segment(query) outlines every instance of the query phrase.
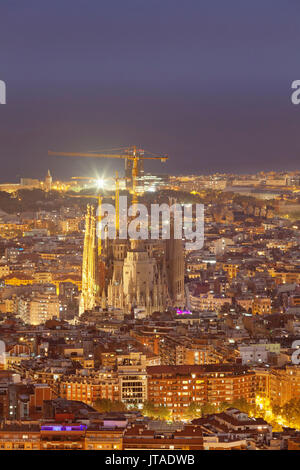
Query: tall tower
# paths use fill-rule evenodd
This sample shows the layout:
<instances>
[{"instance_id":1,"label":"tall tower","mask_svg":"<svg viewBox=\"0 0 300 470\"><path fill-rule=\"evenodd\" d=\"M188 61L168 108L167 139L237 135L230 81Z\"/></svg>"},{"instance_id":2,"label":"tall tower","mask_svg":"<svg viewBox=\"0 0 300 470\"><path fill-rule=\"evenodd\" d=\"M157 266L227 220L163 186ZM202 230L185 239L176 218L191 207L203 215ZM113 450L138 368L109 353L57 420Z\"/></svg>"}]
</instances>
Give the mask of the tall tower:
<instances>
[{"instance_id":1,"label":"tall tower","mask_svg":"<svg viewBox=\"0 0 300 470\"><path fill-rule=\"evenodd\" d=\"M182 239L175 239L174 234L174 218L171 214L170 227L170 239L166 241L166 264L168 276L170 297L171 297L173 305L176 307L183 307L185 303L184 278L184 257L183 244Z\"/></svg>"},{"instance_id":2,"label":"tall tower","mask_svg":"<svg viewBox=\"0 0 300 470\"><path fill-rule=\"evenodd\" d=\"M46 191L51 191L52 183L52 176L49 169L48 168L48 172L47 175L45 179L45 185Z\"/></svg>"},{"instance_id":3,"label":"tall tower","mask_svg":"<svg viewBox=\"0 0 300 470\"><path fill-rule=\"evenodd\" d=\"M85 232L83 252L82 271L82 291L80 300L79 311L80 316L85 310L91 310L95 306L97 297L99 297L99 287L97 271L98 263L96 232L96 220L94 208L93 206L88 205L85 220Z\"/></svg>"}]
</instances>

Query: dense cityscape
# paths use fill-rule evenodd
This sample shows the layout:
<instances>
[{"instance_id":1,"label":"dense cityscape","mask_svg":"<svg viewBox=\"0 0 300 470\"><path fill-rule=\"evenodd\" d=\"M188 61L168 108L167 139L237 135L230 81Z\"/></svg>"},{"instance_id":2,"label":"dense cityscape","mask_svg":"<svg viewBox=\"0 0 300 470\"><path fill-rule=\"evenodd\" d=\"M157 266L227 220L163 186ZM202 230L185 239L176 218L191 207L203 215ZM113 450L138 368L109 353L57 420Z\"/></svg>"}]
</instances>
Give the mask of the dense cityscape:
<instances>
[{"instance_id":1,"label":"dense cityscape","mask_svg":"<svg viewBox=\"0 0 300 470\"><path fill-rule=\"evenodd\" d=\"M68 181L55 180L55 169L45 172L45 179L21 178L19 183L0 185L0 337L2 346L0 378L0 449L49 450L130 450L134 449L187 450L272 450L300 448L300 369L297 349L300 344L300 271L299 231L300 221L300 172L273 172L243 175L225 174L178 176L147 173L141 158L136 170L129 157L125 162L125 177L104 177L100 174L89 177L73 177ZM97 229L100 205L113 200L116 207L123 194L146 206L175 202L187 205L204 204L204 243L201 249L187 251L185 238L175 239L172 228L168 239L120 239L118 229L115 239L101 238Z\"/></svg>"},{"instance_id":2,"label":"dense cityscape","mask_svg":"<svg viewBox=\"0 0 300 470\"><path fill-rule=\"evenodd\" d=\"M211 467L221 458L221 466L233 466L235 458L251 465L269 466L273 450L277 459L300 451L300 197L299 134L300 124L299 29L300 2L275 0L109 0L13 0L0 3L0 446L1 456L31 467L41 458L41 468L60 464L90 467L95 457L97 468L116 466L139 470L160 465L187 465L197 468Z\"/></svg>"}]
</instances>

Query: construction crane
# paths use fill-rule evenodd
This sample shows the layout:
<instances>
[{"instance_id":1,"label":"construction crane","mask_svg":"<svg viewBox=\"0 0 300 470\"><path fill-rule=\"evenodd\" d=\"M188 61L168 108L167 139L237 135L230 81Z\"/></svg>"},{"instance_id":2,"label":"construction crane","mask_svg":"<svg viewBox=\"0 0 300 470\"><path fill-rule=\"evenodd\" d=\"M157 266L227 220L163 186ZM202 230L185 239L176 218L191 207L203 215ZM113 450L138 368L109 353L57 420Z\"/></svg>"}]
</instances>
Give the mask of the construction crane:
<instances>
[{"instance_id":1,"label":"construction crane","mask_svg":"<svg viewBox=\"0 0 300 470\"><path fill-rule=\"evenodd\" d=\"M48 154L52 156L80 157L97 158L112 158L123 159L127 161L132 161L132 187L130 188L130 192L133 196L133 203L137 203L137 184L139 165L140 160L158 160L164 163L169 157L165 155L157 155L151 154L151 156L145 156L145 150L139 149L135 146L123 149L122 153L99 153L69 152L60 152L48 151Z\"/></svg>"}]
</instances>

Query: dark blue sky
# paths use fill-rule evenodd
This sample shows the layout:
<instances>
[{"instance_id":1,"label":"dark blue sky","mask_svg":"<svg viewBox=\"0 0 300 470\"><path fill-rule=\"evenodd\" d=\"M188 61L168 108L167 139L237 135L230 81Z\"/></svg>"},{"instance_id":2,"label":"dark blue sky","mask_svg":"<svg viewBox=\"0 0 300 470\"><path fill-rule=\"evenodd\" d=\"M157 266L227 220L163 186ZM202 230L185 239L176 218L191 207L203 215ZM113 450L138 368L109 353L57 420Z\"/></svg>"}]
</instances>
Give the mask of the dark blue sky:
<instances>
[{"instance_id":1,"label":"dark blue sky","mask_svg":"<svg viewBox=\"0 0 300 470\"><path fill-rule=\"evenodd\" d=\"M147 169L172 173L231 172L253 172L264 169L299 169L300 140L300 106L291 105L291 81L300 78L300 2L296 0L105 0L9 0L0 2L0 78L7 83L7 106L0 105L0 181L15 180L19 176L42 177L49 167L56 179L113 167L111 163L101 160L61 159L47 156L48 149L68 151L85 151L136 144L150 150L169 154L171 160L165 165L147 165Z\"/></svg>"}]
</instances>

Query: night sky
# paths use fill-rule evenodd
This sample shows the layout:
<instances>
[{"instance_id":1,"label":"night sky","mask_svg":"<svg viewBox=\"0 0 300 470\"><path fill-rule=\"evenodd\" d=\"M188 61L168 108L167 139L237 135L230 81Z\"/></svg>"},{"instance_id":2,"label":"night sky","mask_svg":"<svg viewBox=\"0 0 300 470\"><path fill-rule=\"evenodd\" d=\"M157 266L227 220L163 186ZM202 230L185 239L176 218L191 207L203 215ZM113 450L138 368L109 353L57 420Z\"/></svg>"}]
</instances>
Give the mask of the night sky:
<instances>
[{"instance_id":1,"label":"night sky","mask_svg":"<svg viewBox=\"0 0 300 470\"><path fill-rule=\"evenodd\" d=\"M0 5L0 78L7 84L7 105L0 105L0 182L17 181L19 177L43 177L49 167L55 179L112 170L116 165L123 169L123 164L115 161L47 157L48 149L64 151L90 151L136 144L156 153L167 153L170 158L167 164L146 164L146 169L163 173L255 172L259 170L299 170L300 140L300 106L291 105L291 81L300 79L300 0L63 0L1 0Z\"/></svg>"}]
</instances>

